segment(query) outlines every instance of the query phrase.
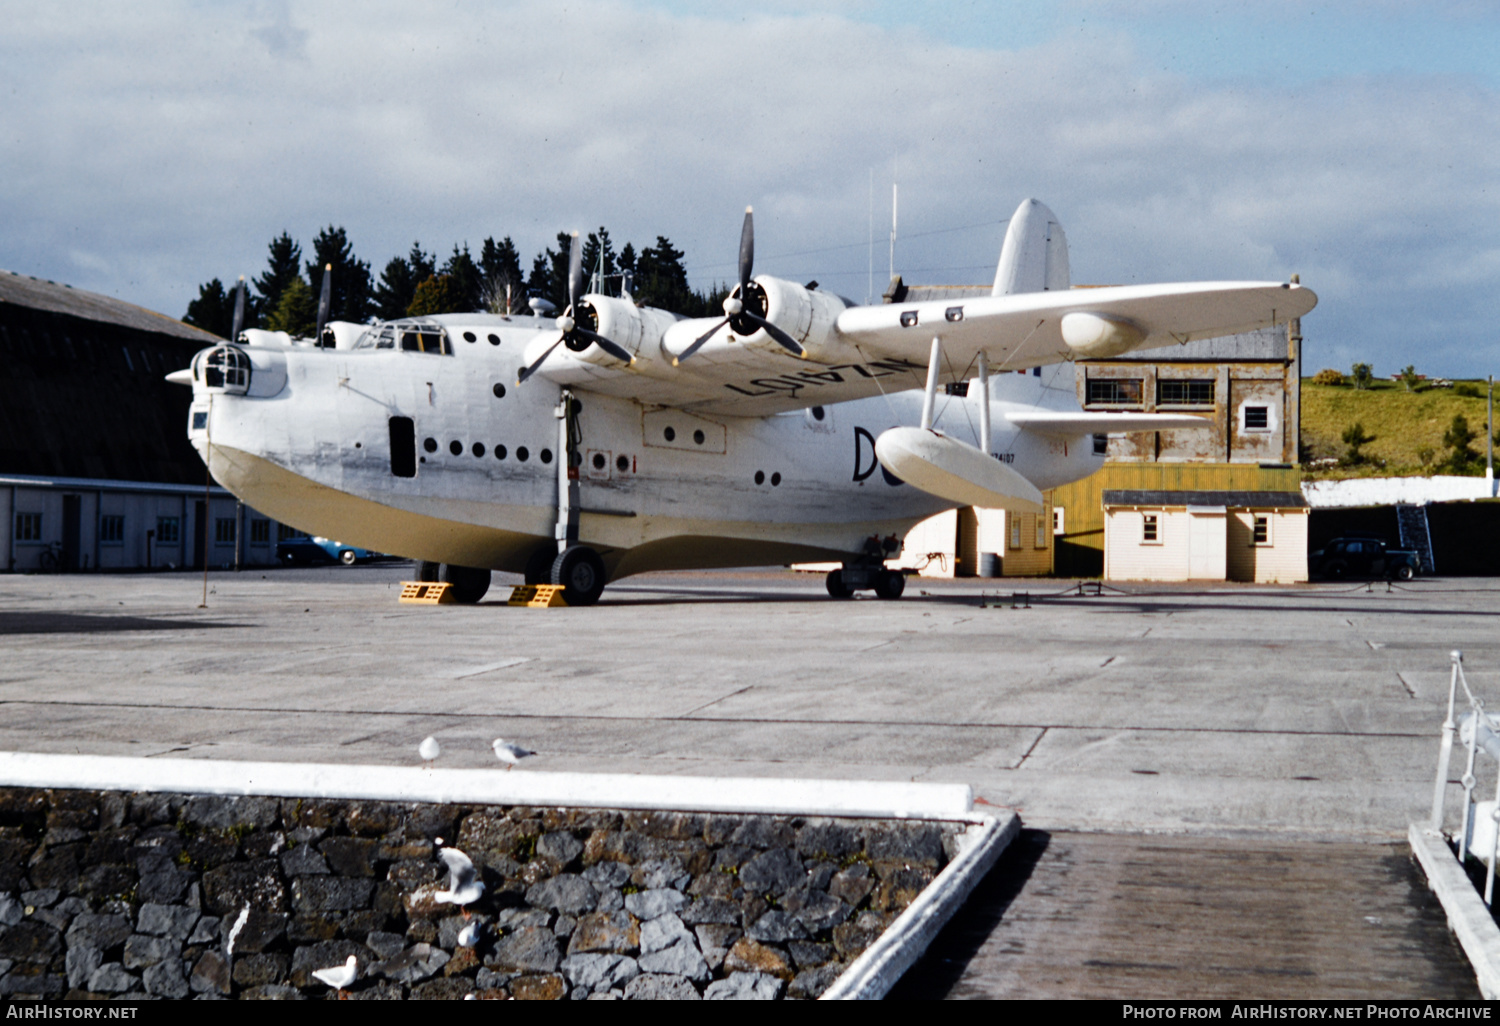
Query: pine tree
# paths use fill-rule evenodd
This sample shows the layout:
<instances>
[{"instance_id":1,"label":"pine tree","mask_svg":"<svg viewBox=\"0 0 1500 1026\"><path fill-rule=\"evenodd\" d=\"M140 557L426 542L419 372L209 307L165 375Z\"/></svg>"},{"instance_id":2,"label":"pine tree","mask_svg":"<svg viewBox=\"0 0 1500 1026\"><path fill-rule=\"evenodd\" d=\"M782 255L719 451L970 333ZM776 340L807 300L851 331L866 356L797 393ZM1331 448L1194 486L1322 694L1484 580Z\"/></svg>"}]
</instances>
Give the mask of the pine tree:
<instances>
[{"instance_id":1,"label":"pine tree","mask_svg":"<svg viewBox=\"0 0 1500 1026\"><path fill-rule=\"evenodd\" d=\"M691 316L699 316L704 314L705 299L690 289L682 259L684 253L675 249L665 236L657 236L656 246L642 250L636 260L634 296L639 303Z\"/></svg>"},{"instance_id":2,"label":"pine tree","mask_svg":"<svg viewBox=\"0 0 1500 1026\"><path fill-rule=\"evenodd\" d=\"M612 242L606 228L601 226L597 231L589 234L583 242L582 255L582 269L586 278L585 291L593 290L603 294L617 294L618 269ZM594 276L602 274L603 280L596 280Z\"/></svg>"},{"instance_id":3,"label":"pine tree","mask_svg":"<svg viewBox=\"0 0 1500 1026\"><path fill-rule=\"evenodd\" d=\"M301 247L284 231L280 236L272 240L269 246L268 270L254 282L258 296L257 309L267 319L278 306L283 292L300 275Z\"/></svg>"},{"instance_id":4,"label":"pine tree","mask_svg":"<svg viewBox=\"0 0 1500 1026\"><path fill-rule=\"evenodd\" d=\"M1478 456L1470 447L1471 443L1482 435L1470 429L1466 418L1461 414L1454 417L1442 440L1444 446L1452 451L1446 461L1450 470L1457 474L1466 474L1472 472L1479 460Z\"/></svg>"},{"instance_id":5,"label":"pine tree","mask_svg":"<svg viewBox=\"0 0 1500 1026\"><path fill-rule=\"evenodd\" d=\"M321 295L322 279L326 265L332 264L331 304L329 319L362 322L368 317L372 303L372 280L369 263L357 260L343 228L330 225L314 239L314 259L307 264L307 278L315 293Z\"/></svg>"},{"instance_id":6,"label":"pine tree","mask_svg":"<svg viewBox=\"0 0 1500 1026\"><path fill-rule=\"evenodd\" d=\"M1342 433L1342 439L1347 447L1346 453L1343 461L1346 465L1361 465L1368 459L1361 451L1362 447L1376 440L1375 436L1368 435L1360 422L1356 422Z\"/></svg>"},{"instance_id":7,"label":"pine tree","mask_svg":"<svg viewBox=\"0 0 1500 1026\"><path fill-rule=\"evenodd\" d=\"M277 305L266 318L265 327L272 331L284 331L293 336L301 338L310 337L316 329L318 297L304 279L299 275L283 288Z\"/></svg>"},{"instance_id":8,"label":"pine tree","mask_svg":"<svg viewBox=\"0 0 1500 1026\"><path fill-rule=\"evenodd\" d=\"M440 276L449 278L458 303L453 312L470 312L480 310L482 302L481 297L482 277L479 267L471 257L467 244L461 250L455 244L452 254L441 269Z\"/></svg>"},{"instance_id":9,"label":"pine tree","mask_svg":"<svg viewBox=\"0 0 1500 1026\"><path fill-rule=\"evenodd\" d=\"M228 338L231 331L234 305L233 291L226 292L221 281L216 278L200 286L198 299L190 301L183 321L223 338Z\"/></svg>"},{"instance_id":10,"label":"pine tree","mask_svg":"<svg viewBox=\"0 0 1500 1026\"><path fill-rule=\"evenodd\" d=\"M418 285L435 274L435 257L420 250L420 242L415 242L407 258L396 257L389 261L374 292L375 313L382 319L391 320L405 317L414 297Z\"/></svg>"}]
</instances>

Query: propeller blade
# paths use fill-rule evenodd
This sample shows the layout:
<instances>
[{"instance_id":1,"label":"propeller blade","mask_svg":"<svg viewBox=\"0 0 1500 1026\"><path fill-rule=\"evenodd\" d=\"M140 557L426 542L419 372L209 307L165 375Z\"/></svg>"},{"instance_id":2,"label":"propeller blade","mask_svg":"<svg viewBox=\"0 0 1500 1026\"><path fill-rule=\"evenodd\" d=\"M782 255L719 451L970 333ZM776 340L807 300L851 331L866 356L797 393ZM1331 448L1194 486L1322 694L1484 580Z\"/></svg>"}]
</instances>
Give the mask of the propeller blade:
<instances>
[{"instance_id":1,"label":"propeller blade","mask_svg":"<svg viewBox=\"0 0 1500 1026\"><path fill-rule=\"evenodd\" d=\"M318 345L322 344L321 338L323 329L328 320L331 302L331 280L332 264L327 263L322 278L321 293L318 307L316 331L314 337Z\"/></svg>"},{"instance_id":2,"label":"propeller blade","mask_svg":"<svg viewBox=\"0 0 1500 1026\"><path fill-rule=\"evenodd\" d=\"M747 206L742 228L742 236L740 241L739 264L739 273L740 295L744 298L753 270L754 246L753 214L751 207Z\"/></svg>"},{"instance_id":3,"label":"propeller blade","mask_svg":"<svg viewBox=\"0 0 1500 1026\"><path fill-rule=\"evenodd\" d=\"M244 276L240 275L236 288L236 297L230 337L230 342L237 342L244 323L245 293L246 288Z\"/></svg>"},{"instance_id":4,"label":"propeller blade","mask_svg":"<svg viewBox=\"0 0 1500 1026\"><path fill-rule=\"evenodd\" d=\"M570 247L569 260L568 296L570 309L570 313L576 309L578 299L583 289L582 252L578 232L574 230Z\"/></svg>"},{"instance_id":5,"label":"propeller blade","mask_svg":"<svg viewBox=\"0 0 1500 1026\"><path fill-rule=\"evenodd\" d=\"M696 340L673 360L673 365L677 366L690 357L720 329L730 322L727 316L725 319L719 322Z\"/></svg>"},{"instance_id":6,"label":"propeller blade","mask_svg":"<svg viewBox=\"0 0 1500 1026\"><path fill-rule=\"evenodd\" d=\"M617 359L633 364L635 359L626 349L609 339L592 331L583 328L575 327L573 335L587 339L600 347Z\"/></svg>"},{"instance_id":7,"label":"propeller blade","mask_svg":"<svg viewBox=\"0 0 1500 1026\"><path fill-rule=\"evenodd\" d=\"M532 364L521 371L518 377L517 385L522 384L532 376L559 345L563 342L564 336L560 334L559 338Z\"/></svg>"},{"instance_id":8,"label":"propeller blade","mask_svg":"<svg viewBox=\"0 0 1500 1026\"><path fill-rule=\"evenodd\" d=\"M753 322L762 328L780 345L800 358L806 358L806 353L802 346L781 329L771 322L748 310L744 310L740 316Z\"/></svg>"}]
</instances>

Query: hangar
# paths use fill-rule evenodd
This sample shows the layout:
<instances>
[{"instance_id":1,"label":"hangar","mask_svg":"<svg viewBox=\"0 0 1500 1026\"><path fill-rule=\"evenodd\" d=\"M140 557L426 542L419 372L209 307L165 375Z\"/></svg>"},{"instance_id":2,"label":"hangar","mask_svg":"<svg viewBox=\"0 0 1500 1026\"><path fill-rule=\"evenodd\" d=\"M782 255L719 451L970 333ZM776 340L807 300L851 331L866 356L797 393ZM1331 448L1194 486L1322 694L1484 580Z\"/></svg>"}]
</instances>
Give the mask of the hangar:
<instances>
[{"instance_id":1,"label":"hangar","mask_svg":"<svg viewBox=\"0 0 1500 1026\"><path fill-rule=\"evenodd\" d=\"M218 487L206 487L204 466L186 438L187 390L164 381L165 374L186 366L196 351L222 340L195 327L120 300L8 271L0 271L0 512L9 528L0 532L0 568L11 571L203 566L205 555L210 565L251 565L273 561L280 528Z\"/></svg>"}]
</instances>

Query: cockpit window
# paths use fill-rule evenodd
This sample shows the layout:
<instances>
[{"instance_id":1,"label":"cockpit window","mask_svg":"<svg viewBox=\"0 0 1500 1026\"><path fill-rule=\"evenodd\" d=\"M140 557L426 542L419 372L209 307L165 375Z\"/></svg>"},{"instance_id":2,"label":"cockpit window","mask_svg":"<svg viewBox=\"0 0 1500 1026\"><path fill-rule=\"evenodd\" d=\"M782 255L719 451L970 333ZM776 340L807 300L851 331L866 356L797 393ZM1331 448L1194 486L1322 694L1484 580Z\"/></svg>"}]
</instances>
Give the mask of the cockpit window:
<instances>
[{"instance_id":1,"label":"cockpit window","mask_svg":"<svg viewBox=\"0 0 1500 1026\"><path fill-rule=\"evenodd\" d=\"M356 344L355 349L400 349L404 351L444 355L452 355L451 344L446 331L439 325L429 323L395 322L370 328L360 338Z\"/></svg>"}]
</instances>

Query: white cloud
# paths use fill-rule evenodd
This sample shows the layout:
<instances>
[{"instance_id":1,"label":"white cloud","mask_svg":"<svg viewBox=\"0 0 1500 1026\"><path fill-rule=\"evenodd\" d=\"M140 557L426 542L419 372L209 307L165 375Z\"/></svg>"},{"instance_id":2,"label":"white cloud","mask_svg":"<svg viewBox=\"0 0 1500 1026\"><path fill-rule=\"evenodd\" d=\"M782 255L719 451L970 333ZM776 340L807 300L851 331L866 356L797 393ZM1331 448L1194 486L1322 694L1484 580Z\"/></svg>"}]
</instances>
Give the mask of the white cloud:
<instances>
[{"instance_id":1,"label":"white cloud","mask_svg":"<svg viewBox=\"0 0 1500 1026\"><path fill-rule=\"evenodd\" d=\"M528 259L565 227L609 226L618 244L666 235L686 251L700 286L731 275L741 209L757 206L758 270L808 278L862 299L868 258L862 246L778 260L777 255L861 243L869 230L870 168L875 168L876 293L883 287L891 162L899 162L902 208L898 265L914 279L989 281L1004 226L918 237L921 232L1002 219L1028 194L1045 199L1066 224L1080 281L1282 277L1297 270L1324 300L1305 325L1312 354L1362 352L1380 367L1432 359L1435 373L1479 373L1478 357L1495 358L1482 298L1498 285L1492 238L1500 112L1491 90L1440 75L1342 78L1283 88L1275 82L1215 84L1149 71L1123 29L1008 51L950 45L915 31L861 23L862 3L833 3L806 17L787 6L728 19L599 0L567 5L464 3L444 12L413 4L184 3L98 7L82 18L63 9L0 1L9 30L0 42L0 216L10 229L0 243L0 264L180 314L202 280L259 272L268 240L284 229L306 242L326 223L345 225L359 254L377 268L419 238L428 250L510 234Z\"/></svg>"}]
</instances>

